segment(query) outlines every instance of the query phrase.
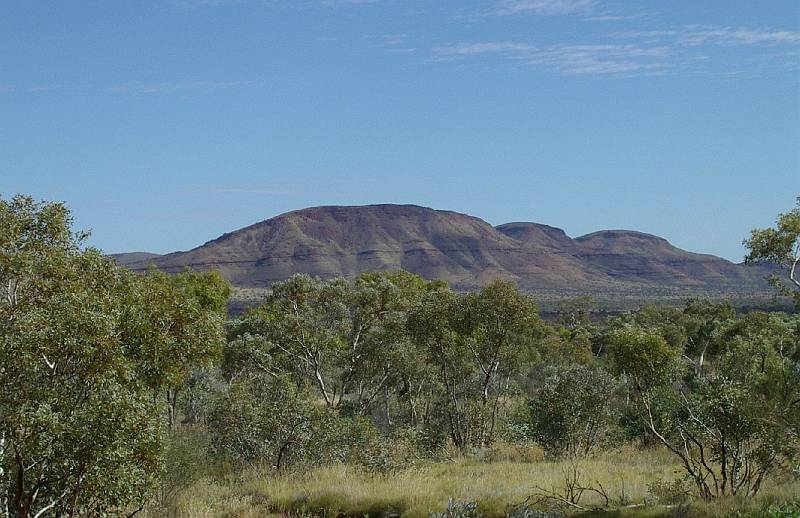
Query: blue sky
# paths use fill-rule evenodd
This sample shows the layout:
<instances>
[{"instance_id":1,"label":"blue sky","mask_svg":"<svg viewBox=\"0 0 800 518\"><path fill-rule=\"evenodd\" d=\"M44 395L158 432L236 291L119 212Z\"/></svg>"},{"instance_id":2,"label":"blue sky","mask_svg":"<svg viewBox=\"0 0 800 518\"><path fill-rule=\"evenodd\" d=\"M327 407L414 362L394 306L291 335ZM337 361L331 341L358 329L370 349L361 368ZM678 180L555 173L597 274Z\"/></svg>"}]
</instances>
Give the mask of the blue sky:
<instances>
[{"instance_id":1,"label":"blue sky","mask_svg":"<svg viewBox=\"0 0 800 518\"><path fill-rule=\"evenodd\" d=\"M295 209L322 204L412 203L469 213L491 222L534 221L561 227L574 236L605 228L629 228L661 235L680 247L741 260L741 241L752 227L770 225L779 211L790 209L800 191L800 4L796 1L716 1L492 0L449 2L441 0L224 0L88 1L7 1L0 17L0 194L23 192L39 198L65 201L73 210L79 227L93 229L91 243L109 252L144 250L162 252L192 248L225 232Z\"/></svg>"}]
</instances>

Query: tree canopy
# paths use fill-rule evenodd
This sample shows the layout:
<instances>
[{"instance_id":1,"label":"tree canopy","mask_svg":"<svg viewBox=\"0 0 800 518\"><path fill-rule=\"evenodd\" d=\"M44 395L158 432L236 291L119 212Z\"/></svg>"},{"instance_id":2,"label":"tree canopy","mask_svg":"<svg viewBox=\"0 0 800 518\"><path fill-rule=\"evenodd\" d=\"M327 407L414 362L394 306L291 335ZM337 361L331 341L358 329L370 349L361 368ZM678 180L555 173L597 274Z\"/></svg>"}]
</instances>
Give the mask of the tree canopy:
<instances>
[{"instance_id":1,"label":"tree canopy","mask_svg":"<svg viewBox=\"0 0 800 518\"><path fill-rule=\"evenodd\" d=\"M85 234L73 232L70 212L60 203L35 203L30 197L17 196L9 200L0 199L0 447L0 498L5 509L19 517L38 516L50 510L65 515L120 512L143 504L158 483L161 469L162 417L154 394L181 383L191 366L208 362L221 353L223 319L221 299L227 296L227 287L213 275L190 274L175 278L155 272L140 277L120 268L98 251L84 246Z\"/></svg>"},{"instance_id":2,"label":"tree canopy","mask_svg":"<svg viewBox=\"0 0 800 518\"><path fill-rule=\"evenodd\" d=\"M746 257L746 263L765 263L772 264L785 269L790 285L787 285L780 275L773 275L771 280L782 292L795 298L798 309L800 306L800 195L797 199L797 207L788 212L779 214L775 226L771 228L752 230L751 236L743 242L749 251Z\"/></svg>"}]
</instances>

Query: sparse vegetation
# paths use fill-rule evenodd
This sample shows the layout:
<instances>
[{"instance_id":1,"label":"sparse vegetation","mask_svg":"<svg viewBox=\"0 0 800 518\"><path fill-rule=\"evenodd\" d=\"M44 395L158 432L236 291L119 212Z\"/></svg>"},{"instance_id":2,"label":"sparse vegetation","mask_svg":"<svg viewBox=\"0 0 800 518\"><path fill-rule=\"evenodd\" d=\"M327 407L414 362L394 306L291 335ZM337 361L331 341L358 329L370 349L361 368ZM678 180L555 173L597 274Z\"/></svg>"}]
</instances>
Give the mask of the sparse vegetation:
<instances>
[{"instance_id":1,"label":"sparse vegetation","mask_svg":"<svg viewBox=\"0 0 800 518\"><path fill-rule=\"evenodd\" d=\"M65 207L20 197L0 202L0 344L0 514L20 517L54 515L237 516L299 515L491 517L626 516L796 516L800 491L800 315L785 313L737 313L729 303L693 300L680 307L649 306L604 319L590 318L587 298L563 305L561 319L543 320L533 299L508 282L495 281L474 292L456 293L446 284L403 272L363 274L353 281L296 275L275 285L259 305L226 322L225 309L231 288L216 274L131 274L81 243Z\"/></svg>"},{"instance_id":2,"label":"sparse vegetation","mask_svg":"<svg viewBox=\"0 0 800 518\"><path fill-rule=\"evenodd\" d=\"M461 458L431 463L397 472L381 473L341 464L279 475L272 471L250 470L229 477L201 479L159 506L149 509L149 516L264 516L290 514L308 515L314 514L358 516L399 514L410 517L424 517L432 513L464 511L464 504L473 503L474 516L505 516L527 508L538 513L529 516L562 516L586 512L555 499L542 498L548 493L565 494L571 473L577 466L581 484L604 490L614 511L597 516L732 516L781 508L790 509L800 487L797 481L771 484L755 499L727 499L706 504L692 498L694 490L681 475L682 468L669 453L661 449L643 450L627 447L622 450L581 460L576 464L573 460L507 461L496 462ZM606 506L605 496L586 491L578 500L578 506L589 509Z\"/></svg>"}]
</instances>

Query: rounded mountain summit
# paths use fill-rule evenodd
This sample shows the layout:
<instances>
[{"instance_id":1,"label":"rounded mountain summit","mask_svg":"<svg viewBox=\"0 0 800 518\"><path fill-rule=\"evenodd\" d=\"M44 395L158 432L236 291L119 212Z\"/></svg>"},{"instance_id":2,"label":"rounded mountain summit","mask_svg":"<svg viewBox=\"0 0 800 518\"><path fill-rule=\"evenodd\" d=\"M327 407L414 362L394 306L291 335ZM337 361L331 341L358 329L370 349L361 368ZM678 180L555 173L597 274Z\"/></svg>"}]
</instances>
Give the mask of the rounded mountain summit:
<instances>
[{"instance_id":1,"label":"rounded mountain summit","mask_svg":"<svg viewBox=\"0 0 800 518\"><path fill-rule=\"evenodd\" d=\"M177 272L187 267L200 270L216 269L233 284L242 287L267 287L296 273L304 273L325 278L338 277L351 278L363 272L404 269L430 279L446 280L457 289L472 289L497 278L513 281L522 289L585 291L616 289L626 290L658 286L719 289L727 286L760 291L765 286L763 269L746 267L715 256L693 253L676 248L660 237L633 231L619 230L601 231L572 239L561 229L541 224L524 222L508 223L494 227L479 218L464 214L412 205L381 204L362 206L324 206L292 211L223 235L192 250L160 255L140 253L114 255L120 264L134 270L144 270L151 264L165 271Z\"/></svg>"}]
</instances>

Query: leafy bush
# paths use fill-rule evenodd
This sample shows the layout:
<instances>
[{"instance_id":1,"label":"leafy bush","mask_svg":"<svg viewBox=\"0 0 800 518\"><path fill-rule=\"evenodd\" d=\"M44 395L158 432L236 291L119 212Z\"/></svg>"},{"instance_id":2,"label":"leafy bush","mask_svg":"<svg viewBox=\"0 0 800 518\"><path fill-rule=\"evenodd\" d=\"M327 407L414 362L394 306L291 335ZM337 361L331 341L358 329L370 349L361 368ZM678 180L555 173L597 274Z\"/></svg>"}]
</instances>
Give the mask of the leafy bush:
<instances>
[{"instance_id":1,"label":"leafy bush","mask_svg":"<svg viewBox=\"0 0 800 518\"><path fill-rule=\"evenodd\" d=\"M478 504L475 502L461 502L449 499L447 507L442 513L430 513L428 518L480 518L483 516L478 511Z\"/></svg>"},{"instance_id":2,"label":"leafy bush","mask_svg":"<svg viewBox=\"0 0 800 518\"><path fill-rule=\"evenodd\" d=\"M765 517L770 518L795 518L800 516L800 501L795 501L793 502L789 502L777 504L770 504L765 511Z\"/></svg>"},{"instance_id":3,"label":"leafy bush","mask_svg":"<svg viewBox=\"0 0 800 518\"><path fill-rule=\"evenodd\" d=\"M221 460L213 454L210 436L204 428L192 426L179 428L167 438L165 450L165 466L161 488L161 499L168 497L173 493L189 486L202 478L211 476L215 477L223 475L225 471L224 464Z\"/></svg>"},{"instance_id":4,"label":"leafy bush","mask_svg":"<svg viewBox=\"0 0 800 518\"><path fill-rule=\"evenodd\" d=\"M193 370L187 377L178 393L177 402L178 409L183 418L183 424L194 425L206 424L210 418L210 414L218 399L223 396L228 387L218 369L199 368Z\"/></svg>"},{"instance_id":5,"label":"leafy bush","mask_svg":"<svg viewBox=\"0 0 800 518\"><path fill-rule=\"evenodd\" d=\"M616 381L611 375L596 367L583 365L553 366L546 372L544 382L534 393L528 402L526 421L530 435L551 455L579 456L588 454L609 438L615 422L613 402L617 389Z\"/></svg>"},{"instance_id":6,"label":"leafy bush","mask_svg":"<svg viewBox=\"0 0 800 518\"><path fill-rule=\"evenodd\" d=\"M254 375L242 378L233 383L229 391L217 403L211 414L209 424L216 450L235 461L250 464L269 464L279 469L297 460L306 459L319 453L325 441L326 430L331 428L331 422L336 416L331 412L317 405L309 392L284 379Z\"/></svg>"},{"instance_id":7,"label":"leafy bush","mask_svg":"<svg viewBox=\"0 0 800 518\"><path fill-rule=\"evenodd\" d=\"M690 499L692 493L692 489L685 479L681 478L677 478L671 481L660 479L652 482L647 485L648 491L659 502L664 504L673 505L684 503Z\"/></svg>"}]
</instances>

